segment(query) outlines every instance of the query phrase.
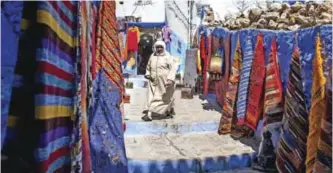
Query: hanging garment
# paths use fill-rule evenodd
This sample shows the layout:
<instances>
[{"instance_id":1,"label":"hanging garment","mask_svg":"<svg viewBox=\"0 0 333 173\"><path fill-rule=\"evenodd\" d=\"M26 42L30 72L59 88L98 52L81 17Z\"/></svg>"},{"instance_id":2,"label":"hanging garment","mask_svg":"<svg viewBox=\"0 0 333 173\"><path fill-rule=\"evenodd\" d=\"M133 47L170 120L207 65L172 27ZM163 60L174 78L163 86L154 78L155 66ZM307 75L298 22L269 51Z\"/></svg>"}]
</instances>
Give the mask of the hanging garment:
<instances>
[{"instance_id":1,"label":"hanging garment","mask_svg":"<svg viewBox=\"0 0 333 173\"><path fill-rule=\"evenodd\" d=\"M75 82L76 86L76 90L74 115L74 125L72 137L72 145L74 149L71 153L71 168L72 172L92 172L91 164L90 149L88 131L88 118L87 107L89 103L88 95L90 91L88 88L89 72L90 63L92 56L90 49L92 41L90 35L90 27L93 27L91 23L88 24L92 17L93 17L89 10L92 8L92 3L87 1L83 1L79 3L78 11L79 13L78 18L79 24L78 43L80 47L77 52L76 69L76 75L77 77Z\"/></svg>"},{"instance_id":2,"label":"hanging garment","mask_svg":"<svg viewBox=\"0 0 333 173\"><path fill-rule=\"evenodd\" d=\"M224 45L223 46L224 51L220 51L222 52L224 56L224 60L223 61L224 63L222 69L222 75L221 80L216 86L216 90L217 102L223 107L228 84L230 69L230 34L228 34L225 39L221 40L219 40L220 47L223 47L220 45Z\"/></svg>"},{"instance_id":3,"label":"hanging garment","mask_svg":"<svg viewBox=\"0 0 333 173\"><path fill-rule=\"evenodd\" d=\"M305 167L306 147L309 123L308 118L308 112L305 103L305 97L303 87L301 75L301 63L299 51L297 44L294 48L290 65L289 78L286 91L284 110L283 121L282 133L278 144L277 151L277 157L276 162L277 168L279 172L288 173L302 173L305 171Z\"/></svg>"},{"instance_id":4,"label":"hanging garment","mask_svg":"<svg viewBox=\"0 0 333 173\"><path fill-rule=\"evenodd\" d=\"M151 54L153 53L153 37L149 34L143 34L140 36L139 49L138 54L140 55L141 59L139 63L138 70L138 74L145 74L147 63Z\"/></svg>"},{"instance_id":5,"label":"hanging garment","mask_svg":"<svg viewBox=\"0 0 333 173\"><path fill-rule=\"evenodd\" d=\"M316 156L315 164L314 168L314 172L319 173L326 173L332 172L332 92L331 88L327 88L325 98L326 96L325 103L326 107L325 112L325 114L322 119L321 126L321 133L318 145L318 150ZM329 77L332 78L332 76Z\"/></svg>"},{"instance_id":6,"label":"hanging garment","mask_svg":"<svg viewBox=\"0 0 333 173\"><path fill-rule=\"evenodd\" d=\"M128 45L124 44L124 35L121 31L118 35L119 42L119 46L121 57L121 62L123 62L127 60L127 48L126 46Z\"/></svg>"},{"instance_id":7,"label":"hanging garment","mask_svg":"<svg viewBox=\"0 0 333 173\"><path fill-rule=\"evenodd\" d=\"M309 134L307 138L307 144L306 167L306 172L309 173L313 172L315 163L315 158L318 151L318 145L321 134L321 129L320 125L325 113L325 89L326 79L323 73L323 67L322 46L321 41L319 35L317 35L315 49L315 56L313 62L313 73L312 77L313 81L311 93L311 105L309 117Z\"/></svg>"},{"instance_id":8,"label":"hanging garment","mask_svg":"<svg viewBox=\"0 0 333 173\"><path fill-rule=\"evenodd\" d=\"M237 125L239 126L243 126L245 122L245 118L246 110L249 85L250 79L250 75L252 66L253 56L253 49L251 39L249 36L246 40L244 55L244 57L242 63L242 68L240 76L240 80L238 89L237 106Z\"/></svg>"},{"instance_id":9,"label":"hanging garment","mask_svg":"<svg viewBox=\"0 0 333 173\"><path fill-rule=\"evenodd\" d=\"M38 162L38 168L39 172L70 172L70 165L71 161L70 154L70 146L72 130L72 125L64 125L72 122L73 113L73 104L74 102L72 93L75 89L73 84L76 76L74 70L77 55L76 52L78 44L77 32L79 26L77 22L77 18L75 14L78 12L78 2L60 1L42 1L37 3L38 5L37 13L38 33L41 42L41 46L37 48L36 58L37 62L36 85L38 86L35 95L35 118L38 123L43 125L37 130L41 132L37 135L38 143L35 153L36 159Z\"/></svg>"},{"instance_id":10,"label":"hanging garment","mask_svg":"<svg viewBox=\"0 0 333 173\"><path fill-rule=\"evenodd\" d=\"M140 33L138 27L131 27L127 29L126 35L127 37L126 36L127 47L127 51L137 51L138 49L138 43L140 39Z\"/></svg>"},{"instance_id":11,"label":"hanging garment","mask_svg":"<svg viewBox=\"0 0 333 173\"><path fill-rule=\"evenodd\" d=\"M262 116L263 104L264 89L265 71L265 60L264 53L263 36L260 32L257 37L257 42L255 48L255 52L253 60L251 73L250 78L248 102L247 105L245 119L245 125L255 131L257 128L258 123Z\"/></svg>"},{"instance_id":12,"label":"hanging garment","mask_svg":"<svg viewBox=\"0 0 333 173\"><path fill-rule=\"evenodd\" d=\"M171 38L171 31L169 27L170 26L164 26L162 29L162 33L163 41L167 44L171 42L172 41Z\"/></svg>"},{"instance_id":13,"label":"hanging garment","mask_svg":"<svg viewBox=\"0 0 333 173\"><path fill-rule=\"evenodd\" d=\"M207 58L206 39L204 35L202 34L200 38L200 56L202 60L201 62L202 67L200 68L202 68L202 72L203 80L202 79L203 93L201 94L206 95L208 91L208 85L207 66L208 60Z\"/></svg>"},{"instance_id":14,"label":"hanging garment","mask_svg":"<svg viewBox=\"0 0 333 173\"><path fill-rule=\"evenodd\" d=\"M222 109L222 115L219 126L218 133L221 134L226 134L231 132L233 123L236 115L236 107L235 107L237 95L239 81L240 79L240 72L242 68L242 55L239 37L236 44L236 50L234 56L232 67L232 70L229 78L228 85L224 102Z\"/></svg>"},{"instance_id":15,"label":"hanging garment","mask_svg":"<svg viewBox=\"0 0 333 173\"><path fill-rule=\"evenodd\" d=\"M274 39L272 40L271 51L268 63L266 67L265 87L264 108L263 126L269 128L272 126L280 126L283 115L283 95L282 86L278 64L277 49L276 40Z\"/></svg>"},{"instance_id":16,"label":"hanging garment","mask_svg":"<svg viewBox=\"0 0 333 173\"><path fill-rule=\"evenodd\" d=\"M91 103L91 113L89 119L89 125L90 145L91 151L92 171L96 173L103 173L107 172L114 173L127 172L127 162L124 144L124 138L121 112L119 108L121 104L124 91L124 86L121 71L121 67L118 35L116 31L116 17L115 15L116 1L101 1L99 7L98 16L96 54L96 76L93 80L93 103Z\"/></svg>"},{"instance_id":17,"label":"hanging garment","mask_svg":"<svg viewBox=\"0 0 333 173\"><path fill-rule=\"evenodd\" d=\"M4 141L6 134L6 129L8 118L9 109L11 98L13 79L14 81L14 72L17 60L19 40L18 39L20 32L20 25L22 16L23 6L23 2L12 2L1 2L1 42L4 44L1 44L1 53L2 51L1 60L1 148L3 147Z\"/></svg>"},{"instance_id":18,"label":"hanging garment","mask_svg":"<svg viewBox=\"0 0 333 173\"><path fill-rule=\"evenodd\" d=\"M37 40L38 40L36 32L34 29L36 21L36 16L37 2L1 2L2 8L1 32L2 36L1 39L6 39L6 37L13 37L0 47L9 46L6 50L2 50L2 57L1 61L2 69L2 76L5 75L1 82L2 88L1 93L2 99L8 99L10 93L7 85L12 86L7 119L4 117L7 110L2 110L2 115L1 119L2 123L1 130L6 129L6 130L0 132L5 133L1 151L2 156L9 157L1 161L1 170L5 172L37 172L36 163L34 153L37 143L36 133L37 133L42 123L35 123L34 112L34 84L36 65L35 61L36 54ZM5 65L13 65L12 67L14 71L12 82L6 81L11 77L10 71L3 73L3 70L7 70L7 67L2 67ZM18 38L18 49L14 53L15 45L15 40L17 41ZM16 64L13 64L16 58L11 59L7 56L14 56L17 55L17 59ZM6 100L2 101L2 108L6 104ZM4 18L7 14L10 20ZM9 25L14 27L9 28L5 28ZM3 121L7 121L7 123L3 125ZM10 63L7 61L9 60L13 61ZM23 143L25 147L21 147ZM19 17L21 14L22 20ZM19 9L22 8L23 12Z\"/></svg>"}]
</instances>

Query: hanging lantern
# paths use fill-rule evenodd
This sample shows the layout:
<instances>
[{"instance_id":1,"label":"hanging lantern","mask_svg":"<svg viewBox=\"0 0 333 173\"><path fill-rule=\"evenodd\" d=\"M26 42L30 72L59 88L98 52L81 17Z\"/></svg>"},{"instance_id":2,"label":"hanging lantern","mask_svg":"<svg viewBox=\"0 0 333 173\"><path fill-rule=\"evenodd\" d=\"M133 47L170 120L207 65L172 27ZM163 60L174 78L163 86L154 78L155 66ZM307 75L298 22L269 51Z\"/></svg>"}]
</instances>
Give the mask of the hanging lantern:
<instances>
[{"instance_id":1,"label":"hanging lantern","mask_svg":"<svg viewBox=\"0 0 333 173\"><path fill-rule=\"evenodd\" d=\"M223 61L221 56L212 56L211 59L209 69L210 72L222 74L222 67Z\"/></svg>"}]
</instances>

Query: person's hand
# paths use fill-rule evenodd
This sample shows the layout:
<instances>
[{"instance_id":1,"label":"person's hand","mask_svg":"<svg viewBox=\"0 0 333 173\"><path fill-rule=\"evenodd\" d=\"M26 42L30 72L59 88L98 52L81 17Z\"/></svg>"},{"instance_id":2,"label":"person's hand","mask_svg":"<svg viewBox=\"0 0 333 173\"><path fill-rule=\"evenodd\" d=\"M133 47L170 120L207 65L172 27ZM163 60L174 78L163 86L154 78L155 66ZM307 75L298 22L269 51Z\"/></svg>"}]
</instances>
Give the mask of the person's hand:
<instances>
[{"instance_id":1,"label":"person's hand","mask_svg":"<svg viewBox=\"0 0 333 173\"><path fill-rule=\"evenodd\" d=\"M167 80L167 82L165 86L168 87L173 86L174 82L171 80Z\"/></svg>"}]
</instances>

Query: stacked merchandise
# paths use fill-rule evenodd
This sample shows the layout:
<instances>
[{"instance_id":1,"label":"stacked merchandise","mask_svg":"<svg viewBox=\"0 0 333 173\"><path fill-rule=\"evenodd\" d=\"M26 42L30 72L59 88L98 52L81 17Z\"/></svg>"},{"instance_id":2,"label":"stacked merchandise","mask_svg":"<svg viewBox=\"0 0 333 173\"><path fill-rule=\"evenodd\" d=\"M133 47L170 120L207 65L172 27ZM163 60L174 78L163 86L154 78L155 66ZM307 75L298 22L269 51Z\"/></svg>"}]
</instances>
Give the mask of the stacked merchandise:
<instances>
[{"instance_id":1,"label":"stacked merchandise","mask_svg":"<svg viewBox=\"0 0 333 173\"><path fill-rule=\"evenodd\" d=\"M46 1L35 2L2 2L2 20L6 22L2 27L2 39L7 35L11 40L7 55L2 57L2 61L11 63L2 63L7 71L15 72L6 74L12 77L12 79L6 79L6 94L3 101L9 104L2 104L2 110L10 110L2 114L2 154L3 158L2 163L4 172L106 172L127 172L127 164L124 147L121 108L123 89L122 75L117 76L113 73L121 74L118 39L114 28L110 29L110 24L115 24L115 5L113 1L108 2ZM100 132L107 133L107 140L100 136ZM105 24L98 27L96 21ZM104 77L111 72L112 78ZM101 52L109 54L102 58ZM113 148L105 148L102 144L106 145ZM103 107L103 112L100 111L99 107ZM104 26L108 26L106 33ZM106 46L111 53L106 51ZM101 165L102 161L107 164ZM103 95L107 97L102 99Z\"/></svg>"}]
</instances>

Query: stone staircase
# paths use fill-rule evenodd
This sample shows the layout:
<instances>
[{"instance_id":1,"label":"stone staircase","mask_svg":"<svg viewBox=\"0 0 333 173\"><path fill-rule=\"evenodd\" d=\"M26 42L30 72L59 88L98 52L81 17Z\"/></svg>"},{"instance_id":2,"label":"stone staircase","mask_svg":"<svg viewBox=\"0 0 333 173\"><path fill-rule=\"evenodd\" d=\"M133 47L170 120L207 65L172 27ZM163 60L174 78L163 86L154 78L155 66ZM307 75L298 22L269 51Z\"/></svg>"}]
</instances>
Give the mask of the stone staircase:
<instances>
[{"instance_id":1,"label":"stone staircase","mask_svg":"<svg viewBox=\"0 0 333 173\"><path fill-rule=\"evenodd\" d=\"M196 96L191 100L180 99L180 91L177 90L175 94L176 98L175 109L176 114L173 119L163 120L154 120L151 122L141 122L142 112L146 103L146 88L128 89L127 93L131 95L131 103L125 105L125 115L127 127L125 134L125 142L129 168L129 173L196 173L209 172L216 173L221 172L251 173L255 173L249 167L260 143L255 138L243 139L240 141L232 139L229 135L218 135L217 132L218 123L220 119L220 108L215 102L215 97L208 97L205 107L202 101ZM204 107L211 110L202 109Z\"/></svg>"}]
</instances>

